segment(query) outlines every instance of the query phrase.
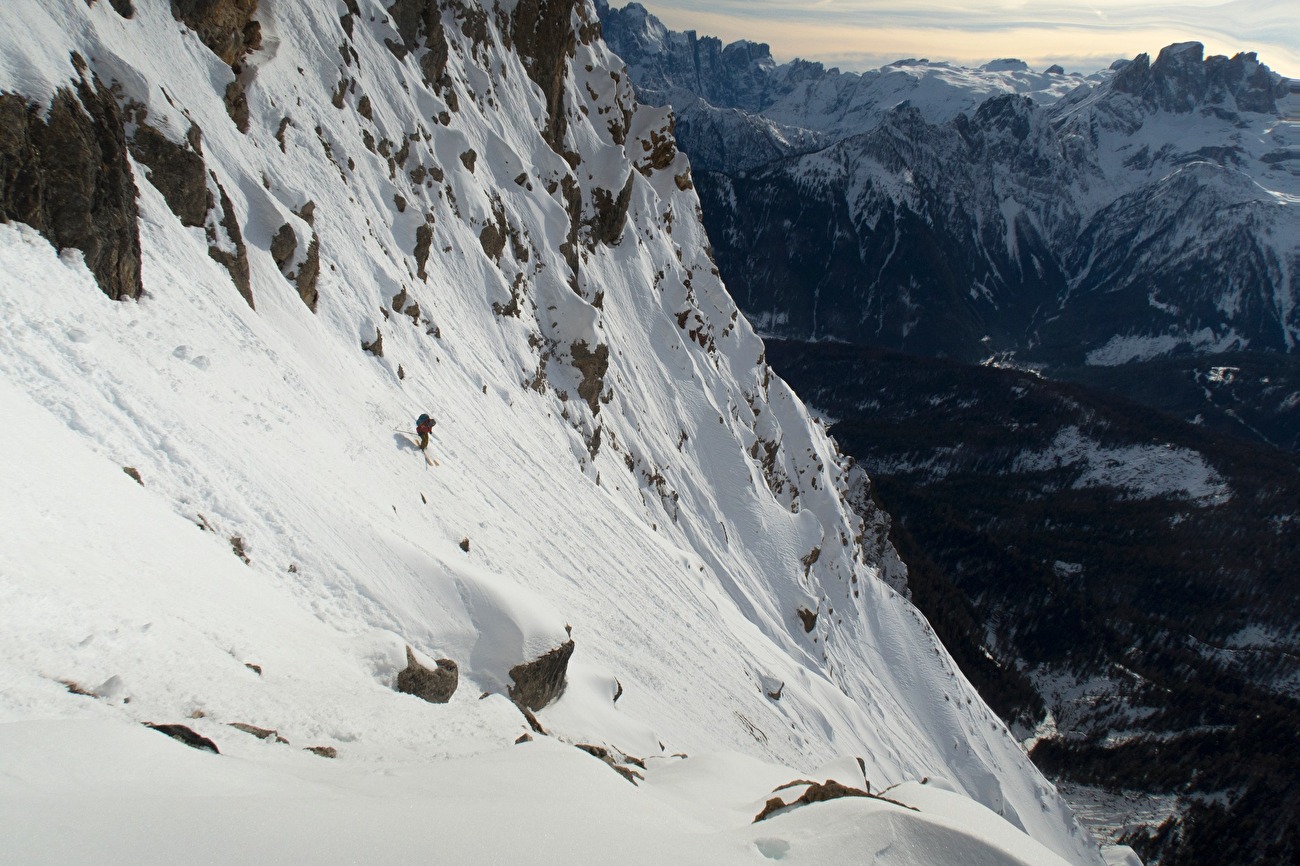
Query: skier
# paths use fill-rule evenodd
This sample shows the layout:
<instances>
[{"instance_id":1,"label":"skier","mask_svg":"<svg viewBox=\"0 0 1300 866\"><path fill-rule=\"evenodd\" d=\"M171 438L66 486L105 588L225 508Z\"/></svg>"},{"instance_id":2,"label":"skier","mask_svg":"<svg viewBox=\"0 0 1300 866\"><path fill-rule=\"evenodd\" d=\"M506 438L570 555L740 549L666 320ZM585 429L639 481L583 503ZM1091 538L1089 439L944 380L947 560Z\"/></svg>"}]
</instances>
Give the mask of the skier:
<instances>
[{"instance_id":1,"label":"skier","mask_svg":"<svg viewBox=\"0 0 1300 866\"><path fill-rule=\"evenodd\" d=\"M420 415L416 420L416 431L419 437L419 446L422 451L426 451L429 440L429 435L437 422L426 413Z\"/></svg>"}]
</instances>

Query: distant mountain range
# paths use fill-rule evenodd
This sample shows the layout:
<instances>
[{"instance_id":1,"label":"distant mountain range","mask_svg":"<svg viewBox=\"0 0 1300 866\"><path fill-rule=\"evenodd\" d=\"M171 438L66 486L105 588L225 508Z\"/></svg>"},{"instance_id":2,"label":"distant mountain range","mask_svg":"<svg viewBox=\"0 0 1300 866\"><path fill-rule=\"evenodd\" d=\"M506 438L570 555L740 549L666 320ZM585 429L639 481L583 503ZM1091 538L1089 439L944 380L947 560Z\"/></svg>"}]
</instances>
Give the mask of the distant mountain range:
<instances>
[{"instance_id":1,"label":"distant mountain range","mask_svg":"<svg viewBox=\"0 0 1300 866\"><path fill-rule=\"evenodd\" d=\"M628 63L641 99L672 104L683 148L690 156L718 266L742 308L763 332L789 339L829 339L968 361L998 360L1043 368L1130 366L1126 379L1146 379L1145 361L1231 352L1293 353L1300 335L1296 274L1300 269L1300 127L1282 120L1289 84L1250 53L1206 58L1198 42L1170 45L1153 62L1144 54L1092 75L1031 71L1020 61L1002 60L974 70L912 59L859 75L800 61L776 65L766 45L672 33L633 3L602 14L606 40ZM1267 428L1297 427L1300 391L1293 389L1253 406ZM1240 423L1238 431L1273 442L1271 434ZM1188 419L1215 409L1199 403L1185 408ZM1213 364L1179 374L1192 378Z\"/></svg>"},{"instance_id":2,"label":"distant mountain range","mask_svg":"<svg viewBox=\"0 0 1300 866\"><path fill-rule=\"evenodd\" d=\"M694 169L732 173L762 165L776 158L810 152L877 126L894 107L906 101L918 108L929 122L944 123L995 95L1019 92L1044 103L1053 103L1085 81L1103 81L1103 76L1066 75L1058 66L1039 74L1019 60L997 60L975 70L946 63L907 59L868 73L845 72L803 59L777 65L768 45L744 40L725 45L715 37L671 31L637 2L616 10L598 2L605 38L629 66L639 98L652 104L671 104L677 117L677 141L691 156Z\"/></svg>"}]
</instances>

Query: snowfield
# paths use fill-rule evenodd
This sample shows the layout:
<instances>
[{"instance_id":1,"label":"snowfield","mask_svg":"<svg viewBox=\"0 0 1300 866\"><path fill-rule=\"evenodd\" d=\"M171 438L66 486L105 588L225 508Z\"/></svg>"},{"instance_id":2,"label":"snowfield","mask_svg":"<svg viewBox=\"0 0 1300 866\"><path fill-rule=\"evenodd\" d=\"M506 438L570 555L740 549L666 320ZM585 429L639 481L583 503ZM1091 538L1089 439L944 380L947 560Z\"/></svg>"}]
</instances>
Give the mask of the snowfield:
<instances>
[{"instance_id":1,"label":"snowfield","mask_svg":"<svg viewBox=\"0 0 1300 866\"><path fill-rule=\"evenodd\" d=\"M234 73L157 0L136 3L133 19L84 0L12 0L0 12L0 88L42 106L78 76L71 53L175 144L199 126L205 170L230 200L246 246L254 310L208 250L211 235L181 222L135 160L144 298L109 301L76 249L57 251L32 227L0 223L0 618L0 861L29 863L320 862L845 862L1003 864L1102 863L1097 847L896 588L905 577L876 514L865 522L846 505L850 468L792 391L766 368L761 344L712 269L685 158L671 152L665 111L636 107L620 61L580 29L596 15L586 2L562 10L577 35L561 76L564 159L538 131L554 120L508 25L536 4L445 6L446 82L430 87L414 53L394 56L399 35L381 3L264 2L261 45L243 61L250 130L240 133L222 100ZM538 734L508 697L513 669L571 640L576 644L562 697L537 713ZM806 805L751 823L779 784L821 775L897 799L850 798ZM311 311L271 254L282 225L305 241L319 239L319 305ZM394 691L409 645L421 660L454 659L460 686L446 705ZM221 752L195 751L140 724L186 724ZM437 418L427 466L409 434L420 411ZM574 744L603 748L638 784ZM626 217L606 228L611 202L626 188Z\"/></svg>"},{"instance_id":2,"label":"snowfield","mask_svg":"<svg viewBox=\"0 0 1300 866\"><path fill-rule=\"evenodd\" d=\"M1050 446L1040 451L1021 453L1012 467L1017 472L1047 471L1065 467L1077 472L1071 486L1075 489L1094 487L1113 487L1122 491L1131 499L1147 499L1165 496L1183 498L1203 506L1225 503L1233 495L1230 486L1205 460L1200 453L1168 444L1115 447L1106 446L1087 435L1074 425L1060 431Z\"/></svg>"}]
</instances>

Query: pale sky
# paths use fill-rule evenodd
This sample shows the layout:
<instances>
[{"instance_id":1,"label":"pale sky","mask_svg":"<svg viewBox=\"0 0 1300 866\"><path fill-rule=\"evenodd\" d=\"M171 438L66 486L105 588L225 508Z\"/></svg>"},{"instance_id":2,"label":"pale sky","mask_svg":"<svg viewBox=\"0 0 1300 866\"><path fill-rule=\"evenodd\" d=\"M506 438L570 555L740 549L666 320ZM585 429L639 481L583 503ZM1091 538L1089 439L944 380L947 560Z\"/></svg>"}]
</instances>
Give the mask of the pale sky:
<instances>
[{"instance_id":1,"label":"pale sky","mask_svg":"<svg viewBox=\"0 0 1300 866\"><path fill-rule=\"evenodd\" d=\"M770 44L778 63L798 57L858 71L908 57L975 65L1003 57L1019 58L1038 70L1057 62L1070 71L1089 72L1109 66L1113 60L1148 52L1153 60L1161 48L1174 42L1197 41L1204 43L1207 55L1255 51L1263 62L1282 75L1300 77L1300 0L1233 0L1229 2L1088 0L973 0L967 4L937 0L697 0L639 0L672 30L692 29L728 42L743 38ZM626 5L622 0L610 0L612 6Z\"/></svg>"}]
</instances>

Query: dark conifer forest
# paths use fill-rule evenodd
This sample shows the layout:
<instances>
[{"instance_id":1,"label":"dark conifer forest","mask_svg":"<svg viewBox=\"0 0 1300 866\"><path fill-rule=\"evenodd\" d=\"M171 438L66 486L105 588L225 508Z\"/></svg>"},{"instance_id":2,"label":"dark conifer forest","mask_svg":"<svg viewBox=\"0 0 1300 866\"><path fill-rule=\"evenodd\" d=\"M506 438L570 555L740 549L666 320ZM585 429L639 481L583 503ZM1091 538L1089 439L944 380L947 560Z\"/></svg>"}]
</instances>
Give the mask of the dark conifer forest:
<instances>
[{"instance_id":1,"label":"dark conifer forest","mask_svg":"<svg viewBox=\"0 0 1300 866\"><path fill-rule=\"evenodd\" d=\"M1149 863L1294 863L1300 852L1300 704L1293 697L1300 670L1296 624L1300 601L1300 530L1300 460L1295 452L1236 435L1227 425L1191 425L1175 415L1076 383L1046 379L1029 372L966 365L838 344L769 341L768 359L811 405L832 419L831 433L870 473L878 502L895 518L890 537L907 563L913 597L991 707L1027 734L1051 710L1059 728L1032 748L1034 761L1052 777L1109 789L1179 795L1180 815L1155 830L1136 832L1127 840ZM1144 462L1165 460L1207 470L1211 490L1143 487ZM1095 683L1086 698L1058 689L1061 681Z\"/></svg>"}]
</instances>

